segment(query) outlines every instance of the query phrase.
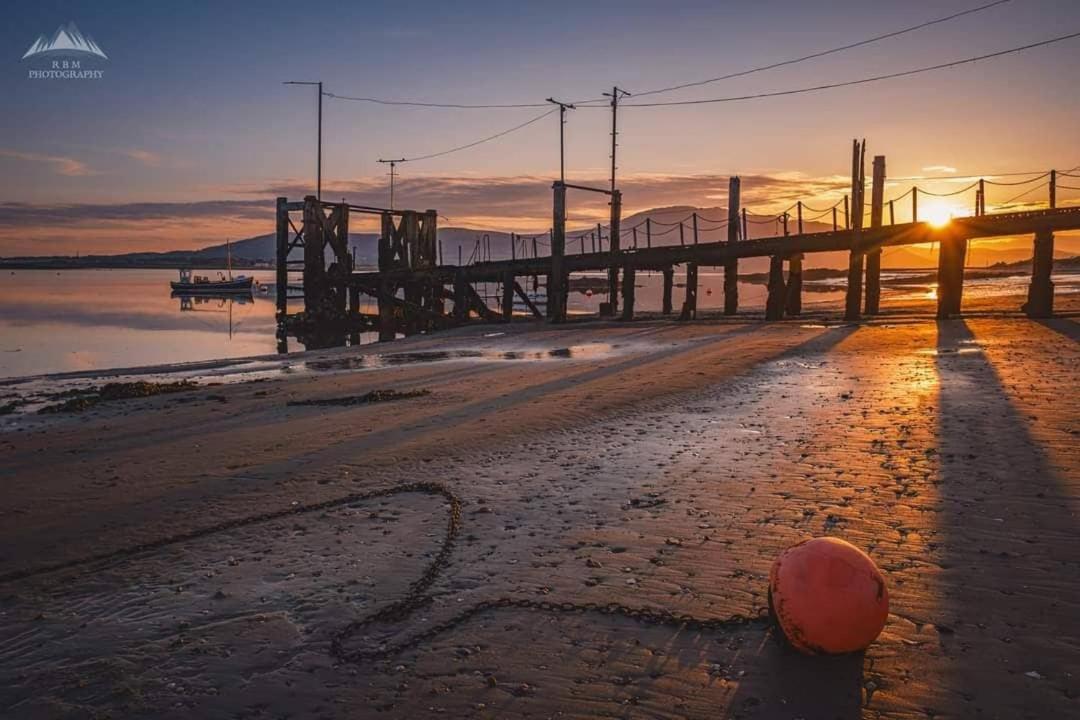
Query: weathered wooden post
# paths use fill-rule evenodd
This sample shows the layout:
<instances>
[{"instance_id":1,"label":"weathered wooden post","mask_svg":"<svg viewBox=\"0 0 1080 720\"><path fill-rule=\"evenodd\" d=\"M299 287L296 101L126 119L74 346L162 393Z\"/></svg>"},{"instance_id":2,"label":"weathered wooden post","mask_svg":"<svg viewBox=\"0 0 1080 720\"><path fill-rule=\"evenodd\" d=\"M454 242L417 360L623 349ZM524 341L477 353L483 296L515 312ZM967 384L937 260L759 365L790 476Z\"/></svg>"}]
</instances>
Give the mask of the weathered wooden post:
<instances>
[{"instance_id":1,"label":"weathered wooden post","mask_svg":"<svg viewBox=\"0 0 1080 720\"><path fill-rule=\"evenodd\" d=\"M790 256L788 260L789 266L789 270L786 289L785 310L785 314L789 316L801 316L802 267L803 254L797 253Z\"/></svg>"},{"instance_id":2,"label":"weathered wooden post","mask_svg":"<svg viewBox=\"0 0 1080 720\"><path fill-rule=\"evenodd\" d=\"M378 311L379 317L379 342L392 341L396 338L397 326L396 309L391 300L395 295L396 290L395 284L388 280L380 278L379 283Z\"/></svg>"},{"instance_id":3,"label":"weathered wooden post","mask_svg":"<svg viewBox=\"0 0 1080 720\"><path fill-rule=\"evenodd\" d=\"M1054 284L1051 279L1053 269L1054 235L1050 230L1041 230L1035 235L1032 274L1027 301L1021 308L1029 318L1048 318L1053 316L1053 302Z\"/></svg>"},{"instance_id":4,"label":"weathered wooden post","mask_svg":"<svg viewBox=\"0 0 1080 720\"><path fill-rule=\"evenodd\" d=\"M288 288L289 223L287 204L287 198L278 196L276 208L276 308L277 323L282 324L287 314Z\"/></svg>"},{"instance_id":5,"label":"weathered wooden post","mask_svg":"<svg viewBox=\"0 0 1080 720\"><path fill-rule=\"evenodd\" d=\"M622 320L629 321L633 319L634 312L635 290L635 267L628 263L623 267L622 296L623 301L622 316Z\"/></svg>"},{"instance_id":6,"label":"weathered wooden post","mask_svg":"<svg viewBox=\"0 0 1080 720\"><path fill-rule=\"evenodd\" d=\"M646 240L647 248L652 248L651 241L652 234L651 231L651 218L647 217L646 220Z\"/></svg>"},{"instance_id":7,"label":"weathered wooden post","mask_svg":"<svg viewBox=\"0 0 1080 720\"><path fill-rule=\"evenodd\" d=\"M724 315L736 315L738 308L738 262L733 253L724 263ZM727 242L729 246L734 246L740 239L739 225L740 207L740 192L741 180L739 176L729 178L728 215L728 231ZM746 219L744 213L743 220L745 226Z\"/></svg>"},{"instance_id":8,"label":"weathered wooden post","mask_svg":"<svg viewBox=\"0 0 1080 720\"><path fill-rule=\"evenodd\" d=\"M560 323L566 320L567 278L565 270L566 212L566 184L557 180L553 185L554 198L553 209L553 225L551 233L551 270L548 281L547 293L550 320L554 323Z\"/></svg>"},{"instance_id":9,"label":"weathered wooden post","mask_svg":"<svg viewBox=\"0 0 1080 720\"><path fill-rule=\"evenodd\" d=\"M662 312L665 316L673 313L672 297L674 272L674 268L670 266L662 269L663 279L663 289Z\"/></svg>"},{"instance_id":10,"label":"weathered wooden post","mask_svg":"<svg viewBox=\"0 0 1080 720\"><path fill-rule=\"evenodd\" d=\"M304 261L303 277L305 309L304 313L307 319L316 325L323 324L332 319L334 302L330 295L326 270L324 229L321 204L314 195L305 197L303 215Z\"/></svg>"},{"instance_id":11,"label":"weathered wooden post","mask_svg":"<svg viewBox=\"0 0 1080 720\"><path fill-rule=\"evenodd\" d=\"M914 223L918 222L918 187L913 185L912 192L912 222Z\"/></svg>"},{"instance_id":12,"label":"weathered wooden post","mask_svg":"<svg viewBox=\"0 0 1080 720\"><path fill-rule=\"evenodd\" d=\"M879 313L880 299L880 282L882 250L879 244L866 253L866 282L865 313L869 315L875 315ZM875 156L873 162L871 213L871 228L880 228L883 223L883 201L886 172L886 156Z\"/></svg>"},{"instance_id":13,"label":"weathered wooden post","mask_svg":"<svg viewBox=\"0 0 1080 720\"><path fill-rule=\"evenodd\" d=\"M770 264L768 280L768 294L766 304L766 320L771 321L779 320L783 318L785 303L785 285L783 275L783 255L772 255L770 259Z\"/></svg>"},{"instance_id":14,"label":"weathered wooden post","mask_svg":"<svg viewBox=\"0 0 1080 720\"><path fill-rule=\"evenodd\" d=\"M1049 189L1049 205L1050 209L1056 209L1057 203L1056 204L1057 174L1056 170L1050 170Z\"/></svg>"},{"instance_id":15,"label":"weathered wooden post","mask_svg":"<svg viewBox=\"0 0 1080 720\"><path fill-rule=\"evenodd\" d=\"M861 231L863 218L865 175L865 140L862 144L857 140L853 143L851 209L852 231L844 319L850 321L860 320L861 314L863 262L864 258L862 247Z\"/></svg>"},{"instance_id":16,"label":"weathered wooden post","mask_svg":"<svg viewBox=\"0 0 1080 720\"><path fill-rule=\"evenodd\" d=\"M621 227L621 191L615 189L610 196L610 211L609 250L610 254L608 274L608 300L611 316L615 317L618 313L619 301L618 297L619 289L619 267L617 262L620 249Z\"/></svg>"},{"instance_id":17,"label":"weathered wooden post","mask_svg":"<svg viewBox=\"0 0 1080 720\"><path fill-rule=\"evenodd\" d=\"M455 271L454 278L454 305L453 312L455 319L459 322L464 322L469 319L468 294L468 286L463 269L459 268Z\"/></svg>"},{"instance_id":18,"label":"weathered wooden post","mask_svg":"<svg viewBox=\"0 0 1080 720\"><path fill-rule=\"evenodd\" d=\"M938 303L937 318L947 318L961 313L962 301L964 266L968 240L946 229L940 242L938 274Z\"/></svg>"},{"instance_id":19,"label":"weathered wooden post","mask_svg":"<svg viewBox=\"0 0 1080 720\"><path fill-rule=\"evenodd\" d=\"M503 273L502 290L502 301L501 305L502 317L503 322L511 322L513 314L513 303L515 288L515 277L513 269L508 269Z\"/></svg>"},{"instance_id":20,"label":"weathered wooden post","mask_svg":"<svg viewBox=\"0 0 1080 720\"><path fill-rule=\"evenodd\" d=\"M686 295L679 320L692 320L696 319L698 288L698 264L692 262L687 264L686 273Z\"/></svg>"}]
</instances>

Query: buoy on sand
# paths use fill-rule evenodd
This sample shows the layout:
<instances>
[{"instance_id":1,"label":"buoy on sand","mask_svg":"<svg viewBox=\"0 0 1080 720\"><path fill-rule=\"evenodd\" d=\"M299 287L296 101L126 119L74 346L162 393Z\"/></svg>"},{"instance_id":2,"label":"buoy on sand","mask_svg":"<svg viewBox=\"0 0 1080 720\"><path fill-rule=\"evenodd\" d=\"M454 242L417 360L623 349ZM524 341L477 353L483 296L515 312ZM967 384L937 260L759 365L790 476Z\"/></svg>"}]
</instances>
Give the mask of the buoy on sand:
<instances>
[{"instance_id":1,"label":"buoy on sand","mask_svg":"<svg viewBox=\"0 0 1080 720\"><path fill-rule=\"evenodd\" d=\"M834 537L822 537L805 541L789 548L779 555L770 571L769 600L772 614L792 646L806 654L839 654L863 650L877 638L884 626L888 614L889 600L884 578L872 560L863 552L849 543Z\"/></svg>"}]
</instances>

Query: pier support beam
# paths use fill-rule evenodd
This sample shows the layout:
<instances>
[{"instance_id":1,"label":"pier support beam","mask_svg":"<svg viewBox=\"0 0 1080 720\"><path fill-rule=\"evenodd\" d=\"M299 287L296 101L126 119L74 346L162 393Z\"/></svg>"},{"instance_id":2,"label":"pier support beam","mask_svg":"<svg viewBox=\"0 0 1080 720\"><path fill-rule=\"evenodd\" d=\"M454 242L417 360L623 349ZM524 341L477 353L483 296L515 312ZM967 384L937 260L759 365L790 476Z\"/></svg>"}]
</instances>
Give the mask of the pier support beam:
<instances>
[{"instance_id":1,"label":"pier support beam","mask_svg":"<svg viewBox=\"0 0 1080 720\"><path fill-rule=\"evenodd\" d=\"M287 198L278 196L276 208L276 312L278 324L283 323L287 313L288 287L289 224L287 204Z\"/></svg>"},{"instance_id":2,"label":"pier support beam","mask_svg":"<svg viewBox=\"0 0 1080 720\"><path fill-rule=\"evenodd\" d=\"M379 315L379 342L393 341L396 337L397 326L396 317L396 309L390 299L396 294L396 286L388 280L381 279L379 283L378 309Z\"/></svg>"},{"instance_id":3,"label":"pier support beam","mask_svg":"<svg viewBox=\"0 0 1080 720\"><path fill-rule=\"evenodd\" d=\"M942 319L960 314L962 306L964 264L967 248L967 238L955 236L948 236L943 238L940 244L938 272L938 299L937 318Z\"/></svg>"},{"instance_id":4,"label":"pier support beam","mask_svg":"<svg viewBox=\"0 0 1080 720\"><path fill-rule=\"evenodd\" d=\"M458 270L454 276L454 306L453 310L455 319L459 322L466 322L469 318L468 284L462 271Z\"/></svg>"},{"instance_id":5,"label":"pier support beam","mask_svg":"<svg viewBox=\"0 0 1080 720\"><path fill-rule=\"evenodd\" d=\"M796 254L789 257L789 269L786 292L785 314L789 316L801 316L802 270L803 254Z\"/></svg>"},{"instance_id":6,"label":"pier support beam","mask_svg":"<svg viewBox=\"0 0 1080 720\"><path fill-rule=\"evenodd\" d=\"M1054 234L1049 231L1040 231L1035 235L1032 273L1027 302L1021 307L1029 318L1048 318L1053 316L1053 301L1054 285L1051 278L1053 268Z\"/></svg>"},{"instance_id":7,"label":"pier support beam","mask_svg":"<svg viewBox=\"0 0 1080 720\"><path fill-rule=\"evenodd\" d=\"M773 255L770 259L770 266L768 280L768 294L766 302L766 311L765 320L772 321L783 319L785 303L785 285L783 275L783 256Z\"/></svg>"},{"instance_id":8,"label":"pier support beam","mask_svg":"<svg viewBox=\"0 0 1080 720\"><path fill-rule=\"evenodd\" d=\"M728 244L734 244L740 240L740 191L741 179L737 176L729 178L728 219ZM724 315L736 315L738 308L738 263L736 259L731 259L724 263Z\"/></svg>"},{"instance_id":9,"label":"pier support beam","mask_svg":"<svg viewBox=\"0 0 1080 720\"><path fill-rule=\"evenodd\" d=\"M623 267L622 278L622 300L623 304L622 313L622 320L629 321L633 319L634 313L635 291L635 268L631 265L627 265Z\"/></svg>"},{"instance_id":10,"label":"pier support beam","mask_svg":"<svg viewBox=\"0 0 1080 720\"><path fill-rule=\"evenodd\" d=\"M621 191L614 190L610 198L610 219L609 242L610 263L608 271L608 298L611 316L615 317L618 313L619 301L618 297L619 289L619 269L617 261L620 249L621 219Z\"/></svg>"},{"instance_id":11,"label":"pier support beam","mask_svg":"<svg viewBox=\"0 0 1080 720\"><path fill-rule=\"evenodd\" d=\"M850 251L844 319L848 321L858 321L861 317L863 268L864 264L864 253L862 247L861 231L863 226L865 177L865 141L861 142L856 139L853 146L851 208L852 246Z\"/></svg>"},{"instance_id":12,"label":"pier support beam","mask_svg":"<svg viewBox=\"0 0 1080 720\"><path fill-rule=\"evenodd\" d=\"M504 273L502 283L502 300L501 304L502 318L503 322L511 322L513 314L513 303L515 287L515 278L513 270L509 270Z\"/></svg>"},{"instance_id":13,"label":"pier support beam","mask_svg":"<svg viewBox=\"0 0 1080 720\"><path fill-rule=\"evenodd\" d=\"M697 307L698 283L698 267L697 263L688 263L686 270L686 295L679 320L692 320L696 319Z\"/></svg>"},{"instance_id":14,"label":"pier support beam","mask_svg":"<svg viewBox=\"0 0 1080 720\"><path fill-rule=\"evenodd\" d=\"M663 279L663 288L662 311L663 315L670 315L673 311L672 297L674 273L674 269L670 267L662 269Z\"/></svg>"},{"instance_id":15,"label":"pier support beam","mask_svg":"<svg viewBox=\"0 0 1080 720\"><path fill-rule=\"evenodd\" d=\"M882 251L879 246L868 251L866 255L866 293L864 310L867 315L878 315L880 305L880 280ZM881 227L883 222L883 200L886 171L885 156L875 156L873 162L871 213L871 228Z\"/></svg>"},{"instance_id":16,"label":"pier support beam","mask_svg":"<svg viewBox=\"0 0 1080 720\"><path fill-rule=\"evenodd\" d=\"M553 223L551 237L551 271L549 275L547 289L548 315L552 323L560 323L566 320L567 276L565 270L566 190L566 185L560 181L553 183L554 200L553 205Z\"/></svg>"}]
</instances>

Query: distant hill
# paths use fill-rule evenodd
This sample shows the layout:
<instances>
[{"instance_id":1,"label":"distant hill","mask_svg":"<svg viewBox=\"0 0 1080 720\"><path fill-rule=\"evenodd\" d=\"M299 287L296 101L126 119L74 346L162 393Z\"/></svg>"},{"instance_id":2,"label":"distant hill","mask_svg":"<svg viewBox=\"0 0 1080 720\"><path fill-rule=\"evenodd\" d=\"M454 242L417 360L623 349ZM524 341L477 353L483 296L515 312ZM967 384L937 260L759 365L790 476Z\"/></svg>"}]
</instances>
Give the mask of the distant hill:
<instances>
[{"instance_id":1,"label":"distant hill","mask_svg":"<svg viewBox=\"0 0 1080 720\"><path fill-rule=\"evenodd\" d=\"M679 245L680 241L679 221L683 222L681 242L693 243L692 213L698 215L698 242L714 242L727 240L726 208L681 206L650 209L622 218L622 248L632 247L634 241L629 229L637 226L637 247L645 247L648 241L645 223L650 220L653 246ZM205 268L224 267L228 247L224 243L192 250L69 257L29 257L0 259L0 267L132 267L161 268L194 267ZM437 233L443 262L449 264L466 263L480 259L500 260L511 258L511 236L508 232L458 227L440 227ZM275 234L267 234L231 242L233 264L237 267L272 267L275 262ZM1031 245L1000 249L990 242L975 242L969 247L968 266L985 267L1030 260ZM887 268L935 268L939 249L920 246L886 247L881 264ZM377 235L373 233L350 233L349 240L359 267L377 266ZM578 238L596 227L570 222L567 229L567 253L592 252L592 237ZM807 268L847 268L847 252L813 253L804 260ZM772 218L749 216L748 231L750 240L783 233L781 225ZM740 262L740 272L753 273L767 270L768 258L753 258ZM831 223L806 221L804 232L820 232L832 230ZM1076 254L1077 247L1064 248L1060 242L1054 257L1065 258ZM537 240L540 256L549 253L545 229L534 234L545 234ZM531 233L523 233L525 254L532 256ZM789 232L797 233L795 217L789 220ZM514 252L520 257L523 247L519 244ZM606 238L602 247L608 247Z\"/></svg>"}]
</instances>

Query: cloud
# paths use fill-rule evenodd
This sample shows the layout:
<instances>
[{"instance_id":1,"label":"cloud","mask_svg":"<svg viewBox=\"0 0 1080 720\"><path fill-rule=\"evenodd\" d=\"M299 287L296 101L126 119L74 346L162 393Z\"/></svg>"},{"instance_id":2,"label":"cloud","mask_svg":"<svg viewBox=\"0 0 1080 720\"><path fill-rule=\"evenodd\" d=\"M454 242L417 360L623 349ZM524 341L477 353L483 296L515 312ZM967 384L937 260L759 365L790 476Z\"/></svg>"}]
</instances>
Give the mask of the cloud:
<instances>
[{"instance_id":1,"label":"cloud","mask_svg":"<svg viewBox=\"0 0 1080 720\"><path fill-rule=\"evenodd\" d=\"M85 254L200 247L223 242L226 236L240 238L274 232L274 198L281 195L297 201L312 193L311 181L287 179L265 184L207 188L207 192L232 198L191 202L85 203L0 203L0 254L47 254L80 251ZM530 233L544 231L551 225L552 179L546 176L403 176L395 187L396 205L420 210L437 209L442 227L461 227ZM712 174L652 174L628 174L620 179L624 218L646 209L677 206L726 207L729 177ZM769 214L782 211L799 199L821 207L832 205L847 191L849 180L839 177L808 177L796 174L742 175L741 198L751 213ZM323 198L331 202L343 198L352 204L379 207L388 204L388 186L382 177L324 183ZM607 222L609 213L607 195L571 190L568 199L568 221L572 227ZM349 224L355 233L377 230L378 216L355 213ZM599 174L572 178L573 183L606 188L607 178Z\"/></svg>"},{"instance_id":2,"label":"cloud","mask_svg":"<svg viewBox=\"0 0 1080 720\"><path fill-rule=\"evenodd\" d=\"M223 200L182 203L159 202L154 203L96 204L54 204L0 203L0 226L7 227L82 225L88 223L99 223L103 224L132 222L137 223L182 221L196 219L227 217L264 220L269 218L272 223L273 203L268 200Z\"/></svg>"},{"instance_id":3,"label":"cloud","mask_svg":"<svg viewBox=\"0 0 1080 720\"><path fill-rule=\"evenodd\" d=\"M922 172L941 173L945 173L952 174L957 172L957 168L945 165L930 165L932 166L923 167Z\"/></svg>"},{"instance_id":4,"label":"cloud","mask_svg":"<svg viewBox=\"0 0 1080 720\"><path fill-rule=\"evenodd\" d=\"M56 156L10 150L0 148L0 157L6 157L34 163L52 165L54 172L61 175L73 177L90 176L99 174L81 161L67 156Z\"/></svg>"},{"instance_id":5,"label":"cloud","mask_svg":"<svg viewBox=\"0 0 1080 720\"><path fill-rule=\"evenodd\" d=\"M124 155L149 167L162 167L164 163L161 156L150 151L139 149L126 149L119 151Z\"/></svg>"}]
</instances>

